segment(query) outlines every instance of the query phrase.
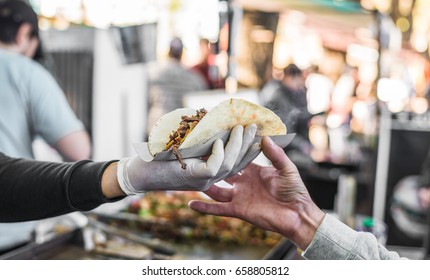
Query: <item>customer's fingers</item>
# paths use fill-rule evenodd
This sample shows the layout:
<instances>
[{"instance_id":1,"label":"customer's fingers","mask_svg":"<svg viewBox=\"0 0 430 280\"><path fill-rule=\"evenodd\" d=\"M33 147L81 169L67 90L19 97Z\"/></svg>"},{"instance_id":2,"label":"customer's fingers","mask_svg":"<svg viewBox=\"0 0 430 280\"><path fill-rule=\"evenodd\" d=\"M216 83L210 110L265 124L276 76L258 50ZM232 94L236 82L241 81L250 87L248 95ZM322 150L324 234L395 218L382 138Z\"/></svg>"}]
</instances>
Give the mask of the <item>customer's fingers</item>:
<instances>
[{"instance_id":1,"label":"customer's fingers","mask_svg":"<svg viewBox=\"0 0 430 280\"><path fill-rule=\"evenodd\" d=\"M215 185L213 185L204 193L214 200L220 202L228 202L232 200L233 192L233 190L232 189L224 188L219 187Z\"/></svg>"},{"instance_id":2,"label":"customer's fingers","mask_svg":"<svg viewBox=\"0 0 430 280\"><path fill-rule=\"evenodd\" d=\"M232 185L236 183L242 182L246 182L248 180L252 180L253 177L260 172L261 166L251 163L244 169L242 169L240 173L236 173L236 175L226 178L223 180Z\"/></svg>"},{"instance_id":3,"label":"customer's fingers","mask_svg":"<svg viewBox=\"0 0 430 280\"><path fill-rule=\"evenodd\" d=\"M231 216L233 215L232 210L232 205L229 203L209 203L201 201L195 200L193 200L189 202L188 206L192 209L199 212L209 214L220 216Z\"/></svg>"},{"instance_id":4,"label":"customer's fingers","mask_svg":"<svg viewBox=\"0 0 430 280\"><path fill-rule=\"evenodd\" d=\"M280 147L269 138L271 137L264 136L262 140L262 150L265 156L271 161L273 166L278 170L281 170L286 168L291 169L297 170L297 169L293 162L290 160L281 147Z\"/></svg>"},{"instance_id":5,"label":"customer's fingers","mask_svg":"<svg viewBox=\"0 0 430 280\"><path fill-rule=\"evenodd\" d=\"M188 169L192 176L197 175L195 176L200 176L204 178L211 178L215 176L219 171L221 167L225 157L225 153L222 140L219 139L213 144L212 153L206 162L201 160L198 165L193 168Z\"/></svg>"}]
</instances>

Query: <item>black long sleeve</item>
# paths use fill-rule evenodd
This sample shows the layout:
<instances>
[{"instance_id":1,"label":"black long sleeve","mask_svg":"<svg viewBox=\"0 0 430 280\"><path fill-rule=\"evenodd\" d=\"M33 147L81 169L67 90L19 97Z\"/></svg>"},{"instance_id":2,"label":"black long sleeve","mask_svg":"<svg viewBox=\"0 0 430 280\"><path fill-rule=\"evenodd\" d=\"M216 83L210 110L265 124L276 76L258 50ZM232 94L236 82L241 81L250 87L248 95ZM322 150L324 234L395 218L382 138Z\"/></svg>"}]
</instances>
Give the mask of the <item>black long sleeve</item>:
<instances>
[{"instance_id":1,"label":"black long sleeve","mask_svg":"<svg viewBox=\"0 0 430 280\"><path fill-rule=\"evenodd\" d=\"M111 162L102 162L82 161L74 163L61 163L43 162L21 159L11 158L0 153L0 222L13 222L35 220L51 217L77 211L88 211L104 203L115 201L106 199L101 190L101 180L103 172Z\"/></svg>"}]
</instances>

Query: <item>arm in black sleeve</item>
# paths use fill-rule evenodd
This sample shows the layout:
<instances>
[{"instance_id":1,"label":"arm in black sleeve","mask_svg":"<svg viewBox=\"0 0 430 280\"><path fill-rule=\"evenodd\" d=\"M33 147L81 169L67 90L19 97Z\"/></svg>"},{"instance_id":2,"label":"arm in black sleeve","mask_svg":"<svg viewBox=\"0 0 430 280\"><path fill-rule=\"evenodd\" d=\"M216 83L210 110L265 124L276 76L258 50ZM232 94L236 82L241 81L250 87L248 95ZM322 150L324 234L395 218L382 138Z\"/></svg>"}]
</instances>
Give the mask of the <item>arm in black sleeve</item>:
<instances>
[{"instance_id":1,"label":"arm in black sleeve","mask_svg":"<svg viewBox=\"0 0 430 280\"><path fill-rule=\"evenodd\" d=\"M118 201L116 200L109 200L104 197L101 188L101 180L104 170L108 167L111 162L102 162L98 163L89 161L82 161L74 163L61 163L41 162L29 160L12 158L6 156L0 153L0 222L13 222L34 220L51 217L77 211L87 211L107 202Z\"/></svg>"}]
</instances>

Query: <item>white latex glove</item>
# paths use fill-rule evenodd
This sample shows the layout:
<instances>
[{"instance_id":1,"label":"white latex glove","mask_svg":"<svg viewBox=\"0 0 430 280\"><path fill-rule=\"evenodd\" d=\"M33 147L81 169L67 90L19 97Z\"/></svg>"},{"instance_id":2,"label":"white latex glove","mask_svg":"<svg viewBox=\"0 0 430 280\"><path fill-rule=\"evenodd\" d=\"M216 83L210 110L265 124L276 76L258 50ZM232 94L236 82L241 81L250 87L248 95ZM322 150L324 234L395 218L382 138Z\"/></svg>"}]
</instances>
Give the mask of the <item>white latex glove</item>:
<instances>
[{"instance_id":1,"label":"white latex glove","mask_svg":"<svg viewBox=\"0 0 430 280\"><path fill-rule=\"evenodd\" d=\"M117 177L122 190L128 195L138 194L142 194L148 191L167 190L180 190L205 191L216 182L233 175L240 171L252 161L260 153L260 143L256 143L252 145L256 131L256 125L248 125L245 129L241 126L237 126L232 129L229 140L224 149L222 140L219 139L213 144L212 153L207 160L195 158L190 158L184 160L187 165L187 169L182 169L178 161L156 161L146 162L142 160L137 156L120 160L118 167Z\"/></svg>"},{"instance_id":2,"label":"white latex glove","mask_svg":"<svg viewBox=\"0 0 430 280\"><path fill-rule=\"evenodd\" d=\"M252 144L254 140L257 129L257 127L254 123L245 127L239 125L233 128L231 132L229 140L225 147L225 153L226 155L223 164L220 169L218 173L212 181L214 183L236 174L246 167L250 163L256 158L261 151L261 143L259 142ZM238 147L242 147L239 150Z\"/></svg>"}]
</instances>

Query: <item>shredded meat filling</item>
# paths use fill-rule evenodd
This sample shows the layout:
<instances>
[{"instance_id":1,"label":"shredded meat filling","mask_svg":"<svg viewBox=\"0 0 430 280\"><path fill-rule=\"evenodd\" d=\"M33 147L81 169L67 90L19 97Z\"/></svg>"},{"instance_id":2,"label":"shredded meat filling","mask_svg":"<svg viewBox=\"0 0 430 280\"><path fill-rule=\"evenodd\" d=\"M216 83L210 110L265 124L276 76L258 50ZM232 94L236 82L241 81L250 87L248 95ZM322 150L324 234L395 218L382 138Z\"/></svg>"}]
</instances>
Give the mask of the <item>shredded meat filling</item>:
<instances>
[{"instance_id":1,"label":"shredded meat filling","mask_svg":"<svg viewBox=\"0 0 430 280\"><path fill-rule=\"evenodd\" d=\"M179 150L179 146L183 143L185 139L198 123L207 113L206 109L202 108L202 109L196 111L196 115L190 116L182 116L182 120L178 129L172 133L169 137L169 141L165 148L165 150L173 149L171 150L181 164L182 169L186 169L186 164L183 159L181 155Z\"/></svg>"}]
</instances>

